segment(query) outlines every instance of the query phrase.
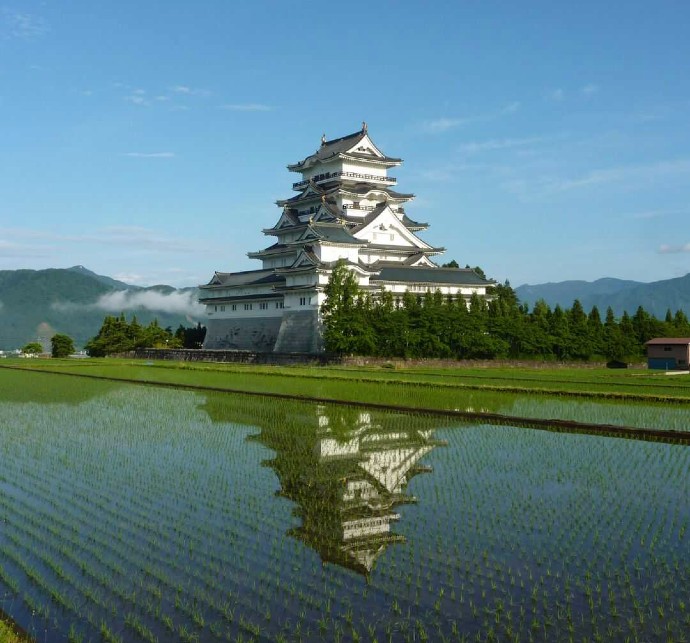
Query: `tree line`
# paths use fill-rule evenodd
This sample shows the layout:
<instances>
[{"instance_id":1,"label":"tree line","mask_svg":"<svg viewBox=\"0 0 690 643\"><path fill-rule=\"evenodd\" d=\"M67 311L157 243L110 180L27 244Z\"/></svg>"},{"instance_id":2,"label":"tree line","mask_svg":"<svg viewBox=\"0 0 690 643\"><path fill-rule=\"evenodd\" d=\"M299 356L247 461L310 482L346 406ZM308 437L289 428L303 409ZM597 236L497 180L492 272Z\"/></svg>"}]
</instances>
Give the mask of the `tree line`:
<instances>
[{"instance_id":1,"label":"tree line","mask_svg":"<svg viewBox=\"0 0 690 643\"><path fill-rule=\"evenodd\" d=\"M386 291L374 296L360 288L354 275L343 263L334 268L325 290L326 300L322 308L325 349L337 354L410 358L425 357L466 359L523 358L553 360L586 360L599 359L628 361L643 357L645 342L654 337L690 337L690 323L684 311L667 312L664 320L659 320L640 306L632 316L626 312L618 319L610 307L602 315L596 305L587 313L577 299L567 310L558 305L552 308L541 299L531 308L521 303L508 282L493 286L488 300L473 294L469 302L445 296L439 291L418 295L406 292L399 301Z\"/></svg>"},{"instance_id":2,"label":"tree line","mask_svg":"<svg viewBox=\"0 0 690 643\"><path fill-rule=\"evenodd\" d=\"M84 348L91 357L102 357L107 355L132 351L138 348L201 348L207 329L199 324L195 327L187 328L180 325L174 334L171 327L162 328L155 319L146 326L140 324L135 316L128 322L123 312L120 316L106 316L98 333L95 337L88 341Z\"/></svg>"}]
</instances>

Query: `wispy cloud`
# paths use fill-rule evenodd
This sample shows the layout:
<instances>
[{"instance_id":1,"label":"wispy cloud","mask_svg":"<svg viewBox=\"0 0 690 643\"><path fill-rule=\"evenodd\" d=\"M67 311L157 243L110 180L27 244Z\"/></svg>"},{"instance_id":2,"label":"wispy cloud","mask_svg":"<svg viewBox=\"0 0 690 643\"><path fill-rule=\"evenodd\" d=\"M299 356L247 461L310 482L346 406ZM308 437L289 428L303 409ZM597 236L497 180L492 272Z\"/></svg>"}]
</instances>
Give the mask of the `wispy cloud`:
<instances>
[{"instance_id":1,"label":"wispy cloud","mask_svg":"<svg viewBox=\"0 0 690 643\"><path fill-rule=\"evenodd\" d=\"M151 102L146 95L146 91L142 89L133 89L129 94L124 97L124 100L133 104L141 106L149 106Z\"/></svg>"},{"instance_id":2,"label":"wispy cloud","mask_svg":"<svg viewBox=\"0 0 690 643\"><path fill-rule=\"evenodd\" d=\"M517 101L513 101L515 102L512 102L506 106L501 110L501 114L511 114L516 112L520 109L521 105L521 103Z\"/></svg>"},{"instance_id":3,"label":"wispy cloud","mask_svg":"<svg viewBox=\"0 0 690 643\"><path fill-rule=\"evenodd\" d=\"M273 107L265 104L257 103L242 103L240 104L224 104L220 106L221 109L235 111L258 112L263 112L272 111Z\"/></svg>"},{"instance_id":4,"label":"wispy cloud","mask_svg":"<svg viewBox=\"0 0 690 643\"><path fill-rule=\"evenodd\" d=\"M50 246L51 248L58 243L89 244L102 244L110 247L115 246L134 249L142 248L156 252L177 252L202 251L204 244L193 239L172 237L160 231L136 226L109 226L90 233L79 235L62 234L44 230L40 231L20 228L0 228L0 234L7 239L30 239L36 250ZM48 245L40 246L38 241ZM18 248L24 244L15 244Z\"/></svg>"},{"instance_id":5,"label":"wispy cloud","mask_svg":"<svg viewBox=\"0 0 690 643\"><path fill-rule=\"evenodd\" d=\"M423 125L423 129L431 133L441 133L446 131L463 125L469 121L468 119L456 118L439 118L433 120L425 121Z\"/></svg>"},{"instance_id":6,"label":"wispy cloud","mask_svg":"<svg viewBox=\"0 0 690 643\"><path fill-rule=\"evenodd\" d=\"M210 91L203 89L195 88L185 85L176 85L172 87L171 86L170 91L175 94L179 94L191 96L208 96L212 93Z\"/></svg>"},{"instance_id":7,"label":"wispy cloud","mask_svg":"<svg viewBox=\"0 0 690 643\"><path fill-rule=\"evenodd\" d=\"M532 198L572 191L583 190L614 184L627 188L635 188L652 183L677 179L681 177L685 181L690 174L690 159L675 159L677 160L660 161L642 165L620 166L594 170L578 177L564 177L540 176L533 178L515 178L503 183L501 187L519 196Z\"/></svg>"},{"instance_id":8,"label":"wispy cloud","mask_svg":"<svg viewBox=\"0 0 690 643\"><path fill-rule=\"evenodd\" d=\"M688 210L676 209L670 209L668 210L653 210L636 212L626 215L629 218L637 220L643 220L663 218L669 216L684 214L688 214Z\"/></svg>"},{"instance_id":9,"label":"wispy cloud","mask_svg":"<svg viewBox=\"0 0 690 643\"><path fill-rule=\"evenodd\" d=\"M584 86L580 89L581 93L586 96L592 95L598 92L599 91L599 87L595 84L588 84Z\"/></svg>"},{"instance_id":10,"label":"wispy cloud","mask_svg":"<svg viewBox=\"0 0 690 643\"><path fill-rule=\"evenodd\" d=\"M422 123L422 130L434 134L441 133L472 123L492 120L515 113L522 107L520 102L515 101L510 103L502 108L485 113L462 117L444 117L435 119L427 120Z\"/></svg>"},{"instance_id":11,"label":"wispy cloud","mask_svg":"<svg viewBox=\"0 0 690 643\"><path fill-rule=\"evenodd\" d=\"M22 243L11 242L0 238L0 259L21 257L26 258L36 258L48 256L47 250L39 245Z\"/></svg>"},{"instance_id":12,"label":"wispy cloud","mask_svg":"<svg viewBox=\"0 0 690 643\"><path fill-rule=\"evenodd\" d=\"M176 156L174 152L128 152L123 154L123 156L134 158L172 158Z\"/></svg>"},{"instance_id":13,"label":"wispy cloud","mask_svg":"<svg viewBox=\"0 0 690 643\"><path fill-rule=\"evenodd\" d=\"M540 137L532 137L530 138L517 138L493 139L477 142L472 142L461 145L459 149L462 153L469 154L474 154L489 151L500 150L517 147L522 147L540 143L545 140Z\"/></svg>"},{"instance_id":14,"label":"wispy cloud","mask_svg":"<svg viewBox=\"0 0 690 643\"><path fill-rule=\"evenodd\" d=\"M548 92L547 97L551 100L557 102L562 102L565 98L565 92L562 88L558 88Z\"/></svg>"},{"instance_id":15,"label":"wispy cloud","mask_svg":"<svg viewBox=\"0 0 690 643\"><path fill-rule=\"evenodd\" d=\"M565 191L587 187L618 182L647 182L662 178L690 174L690 159L679 159L670 161L662 161L650 164L634 166L623 166L597 170L591 172L579 178L554 180L548 187L553 191Z\"/></svg>"},{"instance_id":16,"label":"wispy cloud","mask_svg":"<svg viewBox=\"0 0 690 643\"><path fill-rule=\"evenodd\" d=\"M670 245L664 244L659 247L659 253L662 254L690 253L690 243L684 243L686 244L674 245Z\"/></svg>"},{"instance_id":17,"label":"wispy cloud","mask_svg":"<svg viewBox=\"0 0 690 643\"><path fill-rule=\"evenodd\" d=\"M423 180L435 182L444 182L453 181L457 179L460 174L479 173L485 174L490 173L499 173L505 170L505 166L487 163L475 163L459 162L457 163L449 163L420 171L417 175ZM414 204L417 205L417 199Z\"/></svg>"},{"instance_id":18,"label":"wispy cloud","mask_svg":"<svg viewBox=\"0 0 690 643\"><path fill-rule=\"evenodd\" d=\"M0 37L11 38L32 39L40 37L44 35L49 31L49 27L41 17L4 7L0 9Z\"/></svg>"}]
</instances>

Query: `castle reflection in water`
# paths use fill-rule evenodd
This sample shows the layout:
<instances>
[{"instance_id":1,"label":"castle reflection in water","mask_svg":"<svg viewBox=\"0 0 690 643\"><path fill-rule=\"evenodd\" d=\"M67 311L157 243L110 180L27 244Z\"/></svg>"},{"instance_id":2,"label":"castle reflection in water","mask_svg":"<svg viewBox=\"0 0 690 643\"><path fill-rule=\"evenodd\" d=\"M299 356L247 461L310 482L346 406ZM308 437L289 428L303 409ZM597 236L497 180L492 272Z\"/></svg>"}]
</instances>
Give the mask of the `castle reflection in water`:
<instances>
[{"instance_id":1,"label":"castle reflection in water","mask_svg":"<svg viewBox=\"0 0 690 643\"><path fill-rule=\"evenodd\" d=\"M368 412L348 407L266 402L259 405L261 410L241 419L248 424L258 426L260 430L249 438L262 444L275 452L275 456L263 463L275 472L281 485L277 493L295 503L294 513L302 523L286 532L318 552L322 561L336 564L366 575L372 570L377 560L390 544L404 542L405 538L392 529L401 516L395 509L400 505L418 502L416 498L407 492L407 485L414 476L432 471L421 460L444 441L434 440L433 433L439 418L380 412ZM236 407L231 419L237 421L243 410Z\"/></svg>"}]
</instances>

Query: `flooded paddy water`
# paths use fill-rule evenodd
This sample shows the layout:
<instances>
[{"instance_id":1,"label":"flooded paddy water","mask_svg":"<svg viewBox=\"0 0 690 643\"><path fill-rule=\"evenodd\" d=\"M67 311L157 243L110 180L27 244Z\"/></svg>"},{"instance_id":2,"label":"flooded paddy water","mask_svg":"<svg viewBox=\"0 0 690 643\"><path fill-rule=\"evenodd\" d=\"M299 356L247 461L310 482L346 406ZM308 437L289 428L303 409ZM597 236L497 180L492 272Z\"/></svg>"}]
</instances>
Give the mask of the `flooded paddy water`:
<instances>
[{"instance_id":1,"label":"flooded paddy water","mask_svg":"<svg viewBox=\"0 0 690 643\"><path fill-rule=\"evenodd\" d=\"M0 372L0 608L39 641L394 640L680 640L690 628L690 447L680 445L467 423L429 416L92 381L44 375ZM687 411L675 408L670 415L652 409L672 429L690 425ZM522 400L523 410L551 403ZM598 412L583 402L584 415Z\"/></svg>"}]
</instances>

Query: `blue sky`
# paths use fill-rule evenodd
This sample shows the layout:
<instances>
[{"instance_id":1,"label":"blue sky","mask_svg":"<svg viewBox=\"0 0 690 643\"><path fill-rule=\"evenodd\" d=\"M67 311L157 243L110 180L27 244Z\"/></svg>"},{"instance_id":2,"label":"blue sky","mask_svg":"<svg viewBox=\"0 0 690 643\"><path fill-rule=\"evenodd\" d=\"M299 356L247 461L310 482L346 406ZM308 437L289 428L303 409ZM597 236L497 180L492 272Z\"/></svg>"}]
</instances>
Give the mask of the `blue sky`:
<instances>
[{"instance_id":1,"label":"blue sky","mask_svg":"<svg viewBox=\"0 0 690 643\"><path fill-rule=\"evenodd\" d=\"M423 239L448 250L444 258L483 267L489 276L515 285L609 276L650 282L690 273L690 2L499 2L471 0L424 2L267 2L119 0L115 2L0 0L0 269L66 267L77 264L132 283L189 286L208 281L214 272L260 268L244 254L274 242L260 233L280 215L274 200L290 196L295 176L284 167L315 151L324 132L331 139L356 131L366 119L373 141L388 154L406 161L392 172L400 190L418 195L406 210L411 217L431 224Z\"/></svg>"}]
</instances>

